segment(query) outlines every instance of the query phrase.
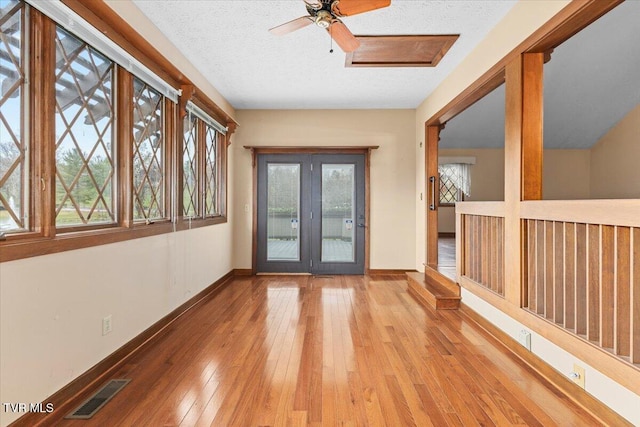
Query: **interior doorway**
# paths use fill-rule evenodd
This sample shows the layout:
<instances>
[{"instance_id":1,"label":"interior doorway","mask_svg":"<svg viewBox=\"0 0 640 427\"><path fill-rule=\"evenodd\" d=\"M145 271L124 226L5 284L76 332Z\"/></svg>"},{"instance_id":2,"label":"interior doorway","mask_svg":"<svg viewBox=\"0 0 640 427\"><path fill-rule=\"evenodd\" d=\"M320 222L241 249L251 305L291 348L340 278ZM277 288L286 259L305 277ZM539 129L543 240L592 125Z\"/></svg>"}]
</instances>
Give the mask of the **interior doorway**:
<instances>
[{"instance_id":1,"label":"interior doorway","mask_svg":"<svg viewBox=\"0 0 640 427\"><path fill-rule=\"evenodd\" d=\"M366 225L365 154L288 154L258 154L257 170L257 237L256 264L258 273L361 274L365 273L365 229Z\"/></svg>"}]
</instances>

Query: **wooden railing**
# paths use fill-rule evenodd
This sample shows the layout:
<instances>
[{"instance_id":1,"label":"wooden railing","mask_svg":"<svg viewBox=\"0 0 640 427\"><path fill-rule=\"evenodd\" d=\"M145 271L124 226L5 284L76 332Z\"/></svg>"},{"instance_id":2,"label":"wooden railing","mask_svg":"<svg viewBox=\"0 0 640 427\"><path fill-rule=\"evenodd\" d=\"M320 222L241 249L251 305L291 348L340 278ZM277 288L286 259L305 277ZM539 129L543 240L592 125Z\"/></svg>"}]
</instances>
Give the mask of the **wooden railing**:
<instances>
[{"instance_id":1,"label":"wooden railing","mask_svg":"<svg viewBox=\"0 0 640 427\"><path fill-rule=\"evenodd\" d=\"M629 362L636 364L640 363L640 210L637 201L623 200L594 200L590 201L550 201L522 202L520 213L523 222L523 285L524 307L533 313L598 346Z\"/></svg>"},{"instance_id":2,"label":"wooden railing","mask_svg":"<svg viewBox=\"0 0 640 427\"><path fill-rule=\"evenodd\" d=\"M456 246L459 250L458 255L458 270L459 281L469 280L504 297L504 202L465 202L457 204L457 239Z\"/></svg>"}]
</instances>

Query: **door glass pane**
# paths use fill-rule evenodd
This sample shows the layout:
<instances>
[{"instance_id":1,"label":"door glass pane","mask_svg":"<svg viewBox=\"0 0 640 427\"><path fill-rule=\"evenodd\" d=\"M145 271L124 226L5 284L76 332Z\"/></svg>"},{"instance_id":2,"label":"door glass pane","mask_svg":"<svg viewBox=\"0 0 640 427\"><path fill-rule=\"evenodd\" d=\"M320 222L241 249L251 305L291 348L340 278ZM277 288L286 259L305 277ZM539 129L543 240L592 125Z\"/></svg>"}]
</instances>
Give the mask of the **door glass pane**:
<instances>
[{"instance_id":1,"label":"door glass pane","mask_svg":"<svg viewBox=\"0 0 640 427\"><path fill-rule=\"evenodd\" d=\"M300 261L300 253L300 164L285 164L269 163L267 169L267 261Z\"/></svg>"},{"instance_id":2,"label":"door glass pane","mask_svg":"<svg viewBox=\"0 0 640 427\"><path fill-rule=\"evenodd\" d=\"M321 262L355 262L354 242L356 225L355 220L354 202L355 186L355 164L322 164L322 239Z\"/></svg>"}]
</instances>

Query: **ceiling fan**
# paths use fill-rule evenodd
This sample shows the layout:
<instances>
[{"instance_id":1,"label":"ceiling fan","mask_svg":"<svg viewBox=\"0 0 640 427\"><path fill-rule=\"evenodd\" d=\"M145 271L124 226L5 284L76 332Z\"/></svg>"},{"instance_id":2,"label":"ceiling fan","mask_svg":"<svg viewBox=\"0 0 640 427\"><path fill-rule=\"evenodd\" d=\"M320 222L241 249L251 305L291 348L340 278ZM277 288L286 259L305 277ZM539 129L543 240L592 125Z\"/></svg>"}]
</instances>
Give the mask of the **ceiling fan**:
<instances>
[{"instance_id":1,"label":"ceiling fan","mask_svg":"<svg viewBox=\"0 0 640 427\"><path fill-rule=\"evenodd\" d=\"M305 27L313 23L327 30L331 36L344 52L353 52L359 47L360 43L347 27L339 18L366 12L389 6L392 0L303 0L309 15L301 17L270 29L271 33L277 35L283 35Z\"/></svg>"}]
</instances>

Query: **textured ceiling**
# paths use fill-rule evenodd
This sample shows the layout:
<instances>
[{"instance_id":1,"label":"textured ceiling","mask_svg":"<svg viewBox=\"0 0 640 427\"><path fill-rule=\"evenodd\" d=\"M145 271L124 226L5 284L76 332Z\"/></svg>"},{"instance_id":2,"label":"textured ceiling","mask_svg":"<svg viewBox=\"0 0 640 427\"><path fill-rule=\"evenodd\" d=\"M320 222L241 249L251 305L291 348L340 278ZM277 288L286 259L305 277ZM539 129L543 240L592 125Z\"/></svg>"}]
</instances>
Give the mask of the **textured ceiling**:
<instances>
[{"instance_id":1,"label":"textured ceiling","mask_svg":"<svg viewBox=\"0 0 640 427\"><path fill-rule=\"evenodd\" d=\"M302 0L267 1L260 0L132 0L236 109L284 109L307 108L321 109L352 108L416 108L515 4L516 0L459 0L455 1L407 0L393 0L390 7L342 19L355 35L462 34L436 68L345 68L345 55L336 45L330 54L330 37L325 31L313 25L283 36L272 36L267 29L307 14Z\"/></svg>"},{"instance_id":2,"label":"textured ceiling","mask_svg":"<svg viewBox=\"0 0 640 427\"><path fill-rule=\"evenodd\" d=\"M544 138L545 148L590 148L631 110L640 103L640 28L640 1L626 1L554 50L550 63L545 64L544 121ZM504 89L503 85L449 122L442 134L440 148L495 148L504 146Z\"/></svg>"}]
</instances>

